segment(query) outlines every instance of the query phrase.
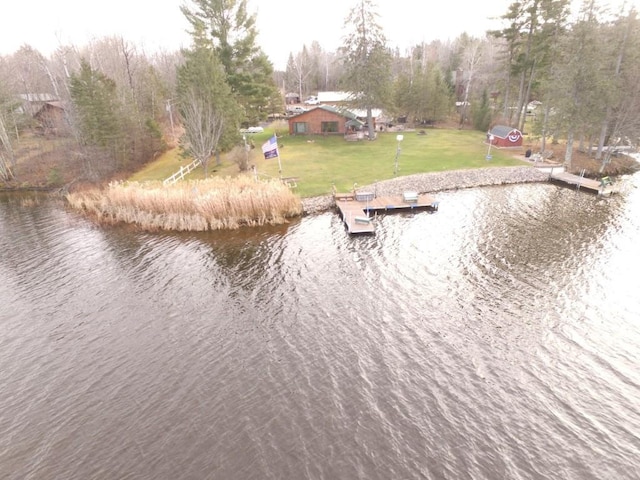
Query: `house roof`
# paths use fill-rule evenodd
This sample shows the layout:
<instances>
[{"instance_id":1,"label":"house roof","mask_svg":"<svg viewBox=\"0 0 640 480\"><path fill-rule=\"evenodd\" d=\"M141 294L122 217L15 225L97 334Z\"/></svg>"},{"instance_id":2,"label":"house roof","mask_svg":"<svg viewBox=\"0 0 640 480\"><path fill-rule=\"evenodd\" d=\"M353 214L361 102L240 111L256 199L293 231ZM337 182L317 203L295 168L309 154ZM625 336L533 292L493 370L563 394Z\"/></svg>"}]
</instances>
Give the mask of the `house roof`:
<instances>
[{"instance_id":1,"label":"house roof","mask_svg":"<svg viewBox=\"0 0 640 480\"><path fill-rule=\"evenodd\" d=\"M331 105L319 105L315 108L320 108L327 111L327 112L331 112L349 119L352 123L348 124L350 125L359 126L364 125L364 122L360 121L360 116L354 110L345 108L335 107Z\"/></svg>"},{"instance_id":2,"label":"house roof","mask_svg":"<svg viewBox=\"0 0 640 480\"><path fill-rule=\"evenodd\" d=\"M332 91L325 92L318 92L317 98L320 103L343 102L348 102L354 99L354 95L352 92Z\"/></svg>"},{"instance_id":3,"label":"house roof","mask_svg":"<svg viewBox=\"0 0 640 480\"><path fill-rule=\"evenodd\" d=\"M48 105L56 108L65 109L66 107L65 102L59 101L52 101L50 102L46 102L45 105Z\"/></svg>"},{"instance_id":4,"label":"house roof","mask_svg":"<svg viewBox=\"0 0 640 480\"><path fill-rule=\"evenodd\" d=\"M320 109L352 120L356 120L359 118L352 111L345 108L338 107L330 105L319 105L304 111L306 112L301 112L293 116L297 116L304 115L315 110Z\"/></svg>"},{"instance_id":5,"label":"house roof","mask_svg":"<svg viewBox=\"0 0 640 480\"><path fill-rule=\"evenodd\" d=\"M50 102L58 99L53 95L48 93L26 93L24 94L19 94L19 96L22 100L30 102Z\"/></svg>"},{"instance_id":6,"label":"house roof","mask_svg":"<svg viewBox=\"0 0 640 480\"><path fill-rule=\"evenodd\" d=\"M367 110L363 109L351 109L351 112L359 118L366 118L367 116ZM382 110L380 109L374 108L370 111L372 111L372 118L376 119L381 116Z\"/></svg>"},{"instance_id":7,"label":"house roof","mask_svg":"<svg viewBox=\"0 0 640 480\"><path fill-rule=\"evenodd\" d=\"M66 106L65 102L59 101L53 101L51 102L47 102L43 103L34 114L34 117L38 117L44 114L52 109L57 109L65 112Z\"/></svg>"},{"instance_id":8,"label":"house roof","mask_svg":"<svg viewBox=\"0 0 640 480\"><path fill-rule=\"evenodd\" d=\"M345 122L345 124L346 127L354 127L358 128L364 126L364 122L361 121L357 119L351 119Z\"/></svg>"},{"instance_id":9,"label":"house roof","mask_svg":"<svg viewBox=\"0 0 640 480\"><path fill-rule=\"evenodd\" d=\"M500 138L507 138L511 133L515 131L519 134L520 134L519 130L515 128L507 126L501 125L496 125L491 129L490 134Z\"/></svg>"},{"instance_id":10,"label":"house roof","mask_svg":"<svg viewBox=\"0 0 640 480\"><path fill-rule=\"evenodd\" d=\"M357 116L351 111L347 109L328 105L320 105L314 108L319 108L329 112L331 112L344 117L352 120L356 120Z\"/></svg>"},{"instance_id":11,"label":"house roof","mask_svg":"<svg viewBox=\"0 0 640 480\"><path fill-rule=\"evenodd\" d=\"M320 109L348 119L347 123L346 121L347 126L360 126L364 125L364 122L360 121L358 117L351 111L347 109L329 105L318 105L304 112L302 112L291 117L294 118L305 115L315 110Z\"/></svg>"}]
</instances>

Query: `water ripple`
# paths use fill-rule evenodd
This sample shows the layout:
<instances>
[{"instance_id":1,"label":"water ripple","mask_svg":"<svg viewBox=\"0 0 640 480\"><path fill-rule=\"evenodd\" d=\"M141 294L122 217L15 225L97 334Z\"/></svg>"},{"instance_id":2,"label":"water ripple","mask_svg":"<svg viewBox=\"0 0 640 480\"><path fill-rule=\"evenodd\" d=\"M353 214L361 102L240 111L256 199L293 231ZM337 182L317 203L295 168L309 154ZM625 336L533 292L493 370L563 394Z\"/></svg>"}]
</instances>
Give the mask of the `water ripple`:
<instances>
[{"instance_id":1,"label":"water ripple","mask_svg":"<svg viewBox=\"0 0 640 480\"><path fill-rule=\"evenodd\" d=\"M333 211L280 226L196 234L148 234L125 228L98 228L46 201L28 208L7 197L0 198L0 302L11 307L0 310L0 476L4 478L364 478L369 479L412 478L538 478L589 479L637 477L640 383L637 371L640 305L629 272L640 268L634 249L640 239L639 190L633 187L619 197L606 200L550 185L523 185L440 193L440 212L386 215L376 219L376 236L350 237Z\"/></svg>"}]
</instances>

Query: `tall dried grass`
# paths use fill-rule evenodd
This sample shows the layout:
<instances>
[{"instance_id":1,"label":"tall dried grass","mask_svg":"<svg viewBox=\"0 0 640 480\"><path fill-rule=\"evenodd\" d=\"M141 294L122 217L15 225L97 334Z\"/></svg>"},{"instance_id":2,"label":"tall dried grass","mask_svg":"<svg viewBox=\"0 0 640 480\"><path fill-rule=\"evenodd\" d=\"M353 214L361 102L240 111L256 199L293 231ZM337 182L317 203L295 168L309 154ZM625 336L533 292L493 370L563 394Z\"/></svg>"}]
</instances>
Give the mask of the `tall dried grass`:
<instances>
[{"instance_id":1,"label":"tall dried grass","mask_svg":"<svg viewBox=\"0 0 640 480\"><path fill-rule=\"evenodd\" d=\"M244 225L250 226L285 223L286 219L303 214L301 201L290 189L279 180L257 181L249 174L233 178L215 178L181 182L166 187L160 182L120 182L112 183L102 190L95 189L69 193L67 199L71 207L85 212L106 223L125 222L135 224L146 230L201 231L223 229L234 229Z\"/></svg>"}]
</instances>

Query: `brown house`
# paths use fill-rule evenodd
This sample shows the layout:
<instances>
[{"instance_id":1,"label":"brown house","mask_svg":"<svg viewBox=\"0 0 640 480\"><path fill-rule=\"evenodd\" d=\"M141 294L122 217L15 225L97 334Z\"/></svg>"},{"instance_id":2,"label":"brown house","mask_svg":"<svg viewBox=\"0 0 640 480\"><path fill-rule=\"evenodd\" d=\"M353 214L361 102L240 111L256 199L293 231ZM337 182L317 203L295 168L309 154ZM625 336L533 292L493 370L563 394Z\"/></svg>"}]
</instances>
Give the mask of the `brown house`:
<instances>
[{"instance_id":1,"label":"brown house","mask_svg":"<svg viewBox=\"0 0 640 480\"><path fill-rule=\"evenodd\" d=\"M327 105L321 105L289 118L289 135L344 135L358 130L362 128L363 124L352 112Z\"/></svg>"},{"instance_id":2,"label":"brown house","mask_svg":"<svg viewBox=\"0 0 640 480\"><path fill-rule=\"evenodd\" d=\"M67 118L65 108L63 103L58 101L52 101L48 102L45 102L34 115L34 119L38 122L39 129L46 135L66 135L70 133L69 123Z\"/></svg>"}]
</instances>

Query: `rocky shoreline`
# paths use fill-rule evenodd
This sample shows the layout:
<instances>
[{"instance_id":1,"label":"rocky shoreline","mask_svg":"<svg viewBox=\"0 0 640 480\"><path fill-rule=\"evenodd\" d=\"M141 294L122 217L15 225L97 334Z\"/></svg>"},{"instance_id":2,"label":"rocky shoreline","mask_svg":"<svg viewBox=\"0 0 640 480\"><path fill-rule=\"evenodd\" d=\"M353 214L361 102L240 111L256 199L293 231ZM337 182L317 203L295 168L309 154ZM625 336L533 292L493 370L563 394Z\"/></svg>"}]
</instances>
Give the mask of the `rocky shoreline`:
<instances>
[{"instance_id":1,"label":"rocky shoreline","mask_svg":"<svg viewBox=\"0 0 640 480\"><path fill-rule=\"evenodd\" d=\"M543 182L548 180L550 173L528 166L520 167L503 167L459 170L425 173L399 177L369 185L359 187L358 190L374 191L378 195L400 195L405 191L415 191L419 193L433 193L442 191L485 186L524 183ZM335 207L333 195L327 195L302 199L304 215L320 213Z\"/></svg>"}]
</instances>

